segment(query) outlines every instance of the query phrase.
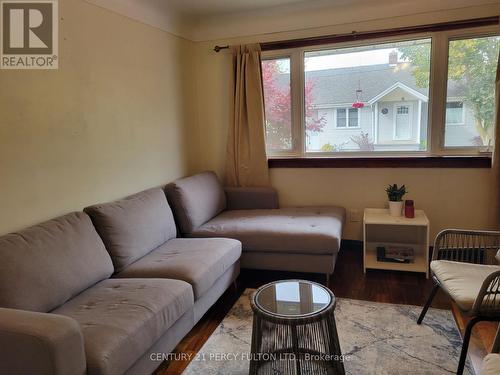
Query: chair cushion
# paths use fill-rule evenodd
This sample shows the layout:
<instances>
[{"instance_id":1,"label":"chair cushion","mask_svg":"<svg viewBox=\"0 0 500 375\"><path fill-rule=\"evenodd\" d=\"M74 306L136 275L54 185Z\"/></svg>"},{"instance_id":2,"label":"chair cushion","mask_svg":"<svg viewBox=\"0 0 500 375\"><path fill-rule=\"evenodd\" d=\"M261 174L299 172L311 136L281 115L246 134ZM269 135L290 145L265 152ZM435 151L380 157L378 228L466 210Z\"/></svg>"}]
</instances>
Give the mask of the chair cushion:
<instances>
[{"instance_id":1,"label":"chair cushion","mask_svg":"<svg viewBox=\"0 0 500 375\"><path fill-rule=\"evenodd\" d=\"M178 180L166 186L166 191L169 202L173 209L180 231L184 235L188 235L194 230L214 217L226 208L226 199L224 191L215 173L213 172L204 172L199 174Z\"/></svg>"},{"instance_id":2,"label":"chair cushion","mask_svg":"<svg viewBox=\"0 0 500 375\"><path fill-rule=\"evenodd\" d=\"M176 237L176 228L173 216L164 192L161 188L153 188L114 202L96 205L86 208L85 211L90 215L95 226L112 258L117 273L133 262L169 240Z\"/></svg>"},{"instance_id":3,"label":"chair cushion","mask_svg":"<svg viewBox=\"0 0 500 375\"><path fill-rule=\"evenodd\" d=\"M338 252L342 233L342 229L345 218L345 209L338 207L327 206L323 207L313 207L270 209L244 210L226 211L216 217L193 232L192 237L225 237L237 239L243 243L243 251L283 252L309 254L332 254Z\"/></svg>"},{"instance_id":4,"label":"chair cushion","mask_svg":"<svg viewBox=\"0 0 500 375\"><path fill-rule=\"evenodd\" d=\"M183 280L191 284L193 288L195 299L199 298L214 285L217 279L225 273L241 257L241 243L235 240L220 238L213 238L209 239L173 239L131 265L115 277L126 278L166 278Z\"/></svg>"},{"instance_id":5,"label":"chair cushion","mask_svg":"<svg viewBox=\"0 0 500 375\"><path fill-rule=\"evenodd\" d=\"M483 363L483 367L481 373L481 375L500 375L500 354L499 354L493 353L495 354L489 354L484 358Z\"/></svg>"},{"instance_id":6,"label":"chair cushion","mask_svg":"<svg viewBox=\"0 0 500 375\"><path fill-rule=\"evenodd\" d=\"M89 217L84 212L75 212L34 226L21 231L0 237L0 307L42 312L46 312L55 308L95 283L107 278L113 273L113 267L109 256Z\"/></svg>"},{"instance_id":7,"label":"chair cushion","mask_svg":"<svg viewBox=\"0 0 500 375\"><path fill-rule=\"evenodd\" d=\"M496 271L500 270L500 266L481 265L475 264L441 260L431 261L430 267L433 273L439 281L442 287L463 311L470 311L478 294L483 282L487 276Z\"/></svg>"},{"instance_id":8,"label":"chair cushion","mask_svg":"<svg viewBox=\"0 0 500 375\"><path fill-rule=\"evenodd\" d=\"M182 315L192 308L194 304L192 290L189 284L179 280L155 279L109 279L99 283L52 312L73 318L80 324L84 338L87 363L87 375L103 375L122 374L154 344Z\"/></svg>"}]
</instances>

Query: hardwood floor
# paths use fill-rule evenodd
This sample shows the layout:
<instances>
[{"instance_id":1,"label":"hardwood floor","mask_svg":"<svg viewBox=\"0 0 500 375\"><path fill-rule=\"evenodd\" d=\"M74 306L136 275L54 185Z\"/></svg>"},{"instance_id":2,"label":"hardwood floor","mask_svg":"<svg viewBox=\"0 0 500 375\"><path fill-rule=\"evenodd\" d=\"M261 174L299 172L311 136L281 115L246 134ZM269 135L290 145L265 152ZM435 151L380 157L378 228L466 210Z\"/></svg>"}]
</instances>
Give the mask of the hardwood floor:
<instances>
[{"instance_id":1,"label":"hardwood floor","mask_svg":"<svg viewBox=\"0 0 500 375\"><path fill-rule=\"evenodd\" d=\"M337 297L400 304L423 305L433 286L433 282L422 274L372 270L363 275L362 256L362 250L355 246L343 245L337 263L335 271L329 286ZM177 346L175 352L187 354L185 358L165 363L157 370L156 375L174 375L181 374L189 362L210 336L242 293L245 288L256 288L266 283L274 280L294 278L303 278L325 284L325 275L269 271L242 270L238 283L238 291L231 287L208 312L205 316ZM496 332L496 323L481 322L475 326L469 350L469 356L478 375L482 359L490 349ZM452 310L458 325L463 332L467 319L461 315L457 308L452 305L444 293L439 292L434 299L432 307Z\"/></svg>"}]
</instances>

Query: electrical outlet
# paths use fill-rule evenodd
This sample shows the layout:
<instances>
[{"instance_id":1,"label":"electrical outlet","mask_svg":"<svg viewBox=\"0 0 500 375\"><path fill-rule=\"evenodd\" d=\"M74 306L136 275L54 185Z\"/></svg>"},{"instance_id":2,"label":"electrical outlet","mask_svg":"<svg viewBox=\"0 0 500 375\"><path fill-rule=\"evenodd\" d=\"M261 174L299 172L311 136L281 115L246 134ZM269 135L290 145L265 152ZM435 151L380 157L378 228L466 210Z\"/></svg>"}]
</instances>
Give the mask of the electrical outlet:
<instances>
[{"instance_id":1,"label":"electrical outlet","mask_svg":"<svg viewBox=\"0 0 500 375\"><path fill-rule=\"evenodd\" d=\"M361 222L360 213L359 209L355 208L351 208L350 210L349 208L349 214L350 222Z\"/></svg>"}]
</instances>

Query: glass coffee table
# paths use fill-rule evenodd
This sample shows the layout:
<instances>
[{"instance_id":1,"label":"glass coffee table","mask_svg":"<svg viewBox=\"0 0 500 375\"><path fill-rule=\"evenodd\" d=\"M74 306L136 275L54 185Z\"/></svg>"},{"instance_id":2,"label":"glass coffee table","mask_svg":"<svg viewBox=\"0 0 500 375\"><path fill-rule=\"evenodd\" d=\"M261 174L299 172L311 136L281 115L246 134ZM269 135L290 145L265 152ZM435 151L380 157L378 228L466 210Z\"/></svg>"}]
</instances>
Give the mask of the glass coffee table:
<instances>
[{"instance_id":1,"label":"glass coffee table","mask_svg":"<svg viewBox=\"0 0 500 375\"><path fill-rule=\"evenodd\" d=\"M254 313L251 350L250 374L288 375L323 374L345 374L342 354L336 328L334 313L336 300L332 292L327 288L314 282L302 280L287 280L269 283L261 287L252 295L251 304Z\"/></svg>"}]
</instances>

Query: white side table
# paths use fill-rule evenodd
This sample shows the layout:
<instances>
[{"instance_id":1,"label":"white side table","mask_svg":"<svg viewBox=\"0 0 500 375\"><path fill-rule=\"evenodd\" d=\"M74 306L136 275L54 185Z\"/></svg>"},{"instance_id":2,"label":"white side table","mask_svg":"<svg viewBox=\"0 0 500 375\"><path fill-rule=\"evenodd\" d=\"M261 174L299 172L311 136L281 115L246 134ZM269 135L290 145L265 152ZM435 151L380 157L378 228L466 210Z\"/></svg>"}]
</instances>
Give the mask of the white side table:
<instances>
[{"instance_id":1,"label":"white side table","mask_svg":"<svg viewBox=\"0 0 500 375\"><path fill-rule=\"evenodd\" d=\"M429 277L429 221L423 210L415 210L415 218L409 219L404 217L390 217L388 209L380 209L368 208L364 210L363 226L364 260L364 273L368 269L379 269L404 271L425 273L427 278ZM392 246L406 246L414 248L414 260L410 263L403 263L381 262L377 261L377 247L382 246Z\"/></svg>"}]
</instances>

